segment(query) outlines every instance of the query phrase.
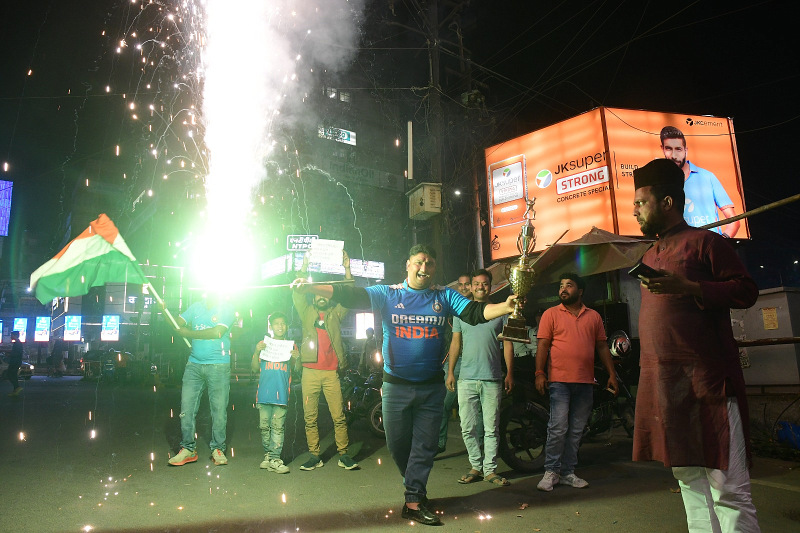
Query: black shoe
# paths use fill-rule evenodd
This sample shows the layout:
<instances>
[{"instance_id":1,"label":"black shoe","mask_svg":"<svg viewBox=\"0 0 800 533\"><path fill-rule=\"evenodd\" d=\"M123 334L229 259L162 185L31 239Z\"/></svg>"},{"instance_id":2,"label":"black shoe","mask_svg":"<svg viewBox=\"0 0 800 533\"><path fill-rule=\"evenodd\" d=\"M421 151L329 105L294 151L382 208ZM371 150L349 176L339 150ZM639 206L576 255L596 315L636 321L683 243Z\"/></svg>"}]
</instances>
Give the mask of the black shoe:
<instances>
[{"instance_id":1,"label":"black shoe","mask_svg":"<svg viewBox=\"0 0 800 533\"><path fill-rule=\"evenodd\" d=\"M436 526L443 525L438 516L426 507L425 503L420 502L418 508L419 509L411 509L404 505L402 512L402 518L415 521L421 524Z\"/></svg>"}]
</instances>

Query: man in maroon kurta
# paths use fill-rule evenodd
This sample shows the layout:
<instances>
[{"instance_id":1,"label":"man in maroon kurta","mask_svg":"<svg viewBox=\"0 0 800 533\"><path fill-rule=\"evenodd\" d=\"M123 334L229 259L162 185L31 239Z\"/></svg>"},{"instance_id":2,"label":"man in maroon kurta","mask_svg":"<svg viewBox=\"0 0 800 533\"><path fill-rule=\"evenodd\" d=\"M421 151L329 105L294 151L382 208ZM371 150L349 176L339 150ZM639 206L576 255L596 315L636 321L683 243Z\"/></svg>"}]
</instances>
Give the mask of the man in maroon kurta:
<instances>
[{"instance_id":1,"label":"man in maroon kurta","mask_svg":"<svg viewBox=\"0 0 800 533\"><path fill-rule=\"evenodd\" d=\"M723 237L712 232L688 226L682 216L684 207L683 176L669 160L657 159L634 171L635 188L634 213L644 234L659 237L641 261L659 271L659 276L642 277L642 297L639 324L641 343L641 374L637 397L633 459L637 461L657 460L672 468L681 488L690 531L758 532L759 527L750 493L748 412L743 378L730 320L730 308L748 308L756 302L758 289L733 249Z\"/></svg>"}]
</instances>

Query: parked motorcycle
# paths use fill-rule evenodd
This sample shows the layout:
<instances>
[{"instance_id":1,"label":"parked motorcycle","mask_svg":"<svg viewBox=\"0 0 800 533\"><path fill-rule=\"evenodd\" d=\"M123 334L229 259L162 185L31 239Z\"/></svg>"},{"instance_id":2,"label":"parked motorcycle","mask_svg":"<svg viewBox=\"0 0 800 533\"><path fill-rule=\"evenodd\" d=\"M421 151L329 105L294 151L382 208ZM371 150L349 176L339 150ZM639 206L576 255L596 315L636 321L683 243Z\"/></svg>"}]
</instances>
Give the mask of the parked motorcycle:
<instances>
[{"instance_id":1,"label":"parked motorcycle","mask_svg":"<svg viewBox=\"0 0 800 533\"><path fill-rule=\"evenodd\" d=\"M514 372L515 385L510 403L501 410L499 433L499 455L510 467L520 472L530 473L541 469L544 465L549 415L549 397L540 395L536 389L534 371L526 369ZM623 376L630 376L632 372L631 366L638 363L631 355L632 343L624 331L616 331L607 339L614 363L619 389L617 397L603 388L609 377L603 365L595 365L595 383L592 413L584 431L584 438L599 434L619 425L624 428L629 437L633 437L635 401Z\"/></svg>"},{"instance_id":2,"label":"parked motorcycle","mask_svg":"<svg viewBox=\"0 0 800 533\"><path fill-rule=\"evenodd\" d=\"M342 380L342 390L344 410L348 425L359 419L366 419L370 431L377 437L385 438L382 417L382 398L381 394L382 380L382 372L373 372L366 376L359 374L357 370L347 370Z\"/></svg>"}]
</instances>

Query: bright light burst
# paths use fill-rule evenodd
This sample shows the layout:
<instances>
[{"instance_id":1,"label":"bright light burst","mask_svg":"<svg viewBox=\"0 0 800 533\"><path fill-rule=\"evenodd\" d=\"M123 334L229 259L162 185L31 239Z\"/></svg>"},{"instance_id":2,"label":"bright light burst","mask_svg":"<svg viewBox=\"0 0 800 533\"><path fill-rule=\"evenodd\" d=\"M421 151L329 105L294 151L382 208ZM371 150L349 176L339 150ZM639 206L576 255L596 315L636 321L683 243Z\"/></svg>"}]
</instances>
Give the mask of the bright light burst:
<instances>
[{"instance_id":1,"label":"bright light burst","mask_svg":"<svg viewBox=\"0 0 800 533\"><path fill-rule=\"evenodd\" d=\"M210 265L211 269L198 275L200 283L207 287L217 286L223 279L244 283L252 276L254 246L247 229L253 188L266 176L264 161L267 151L267 139L276 106L281 102L274 97L283 93L284 76L294 68L277 27L282 19L277 3L252 0L240 3L235 10L225 0L208 0L206 7L206 27L207 44L203 52L204 85L202 109L205 126L205 142L208 153L208 174L206 178L207 205L204 242L224 244L227 253L221 255L217 246L198 247L195 265Z\"/></svg>"},{"instance_id":2,"label":"bright light burst","mask_svg":"<svg viewBox=\"0 0 800 533\"><path fill-rule=\"evenodd\" d=\"M364 0L328 0L318 3L289 0L243 0L234 4L220 0L182 0L158 2L131 0L124 9L132 24L107 42L116 63L125 58L141 74L135 87L126 88L114 80L99 87L109 97L120 97L127 117L147 138L135 149L124 140L113 144L113 155L123 159L138 151L134 168L122 175L131 194L130 204L135 212L152 202L169 202L175 198L166 194L182 189L190 215L185 221L192 229L193 239L187 239L179 225L163 228L169 240L186 242L172 258L184 257L198 285L226 292L253 281L260 243L272 236L256 235L264 217L253 206L265 203L263 188L272 175L300 176L300 154L291 142L287 153L278 155L277 148L299 131L316 131L319 119L305 103L312 88L320 82L318 72L335 71L348 63L354 52Z\"/></svg>"}]
</instances>

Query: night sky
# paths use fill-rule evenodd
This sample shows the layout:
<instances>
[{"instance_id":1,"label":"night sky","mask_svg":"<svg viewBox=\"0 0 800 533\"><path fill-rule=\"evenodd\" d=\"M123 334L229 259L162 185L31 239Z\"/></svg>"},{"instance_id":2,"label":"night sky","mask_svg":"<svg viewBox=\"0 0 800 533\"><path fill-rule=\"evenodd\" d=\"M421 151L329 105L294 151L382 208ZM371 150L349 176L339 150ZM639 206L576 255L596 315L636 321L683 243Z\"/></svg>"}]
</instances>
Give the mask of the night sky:
<instances>
[{"instance_id":1,"label":"night sky","mask_svg":"<svg viewBox=\"0 0 800 533\"><path fill-rule=\"evenodd\" d=\"M601 106L733 117L748 210L800 192L793 163L800 122L798 44L791 1L741 2L636 2L534 1L505 3L474 1L456 17L473 60L472 78L486 94L488 111L498 126L486 135L483 148ZM41 240L37 251L45 258L53 252L54 237L82 161L106 158L118 138L136 135L125 125L122 94L134 90L139 77L113 58L115 35L131 22L125 15L127 2L90 0L78 6L64 2L4 3L0 10L0 40L4 54L0 75L0 161L10 163L10 170L0 175L15 182L12 230L16 237L6 240L4 255L10 254L9 244L25 229ZM796 260L800 260L800 202L750 219L752 241L744 246L749 267L761 286L800 284ZM428 54L399 49L422 44L418 34L395 27L391 39L377 39L368 28L361 31L362 46L396 46L388 52L411 79L425 83ZM447 19L439 32L443 42L442 67L458 68L455 26ZM395 1L395 21L411 26L422 24L414 5L425 3ZM389 14L387 5L368 2L368 12ZM114 90L108 95L102 90L107 80L114 80ZM448 16L450 7L441 5L440 20Z\"/></svg>"}]
</instances>

